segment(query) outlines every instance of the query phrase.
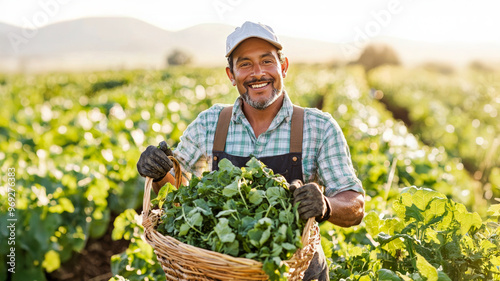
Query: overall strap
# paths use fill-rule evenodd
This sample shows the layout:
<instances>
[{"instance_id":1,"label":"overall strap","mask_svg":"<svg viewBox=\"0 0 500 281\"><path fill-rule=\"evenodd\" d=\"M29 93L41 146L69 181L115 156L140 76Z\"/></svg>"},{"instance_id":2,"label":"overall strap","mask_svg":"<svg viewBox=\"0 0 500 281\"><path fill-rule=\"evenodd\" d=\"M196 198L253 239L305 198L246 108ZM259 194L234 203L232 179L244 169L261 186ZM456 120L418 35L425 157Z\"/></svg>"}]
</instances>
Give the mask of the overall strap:
<instances>
[{"instance_id":1,"label":"overall strap","mask_svg":"<svg viewBox=\"0 0 500 281\"><path fill-rule=\"evenodd\" d=\"M293 105L293 111L291 124L290 143L290 153L301 153L302 151L303 137L303 130L304 112L304 108L297 106Z\"/></svg>"},{"instance_id":2,"label":"overall strap","mask_svg":"<svg viewBox=\"0 0 500 281\"><path fill-rule=\"evenodd\" d=\"M231 118L232 110L233 106L228 106L224 108L220 112L219 116L215 134L214 138L213 151L218 151L223 152L225 149L227 134Z\"/></svg>"}]
</instances>

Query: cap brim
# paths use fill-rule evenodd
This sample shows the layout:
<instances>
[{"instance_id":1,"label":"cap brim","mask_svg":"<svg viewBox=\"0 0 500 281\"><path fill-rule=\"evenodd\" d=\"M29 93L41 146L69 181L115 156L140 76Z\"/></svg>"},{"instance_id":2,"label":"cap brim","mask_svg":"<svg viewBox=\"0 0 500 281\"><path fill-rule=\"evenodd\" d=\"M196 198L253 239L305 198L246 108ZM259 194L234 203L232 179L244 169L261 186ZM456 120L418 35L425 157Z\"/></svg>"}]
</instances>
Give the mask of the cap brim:
<instances>
[{"instance_id":1,"label":"cap brim","mask_svg":"<svg viewBox=\"0 0 500 281\"><path fill-rule=\"evenodd\" d=\"M234 46L226 53L226 57L229 57L232 52L244 41L251 38L258 38L266 41L280 50L282 49L282 45L280 43L273 41L269 40L268 38L264 38L259 36L251 36L243 39Z\"/></svg>"}]
</instances>

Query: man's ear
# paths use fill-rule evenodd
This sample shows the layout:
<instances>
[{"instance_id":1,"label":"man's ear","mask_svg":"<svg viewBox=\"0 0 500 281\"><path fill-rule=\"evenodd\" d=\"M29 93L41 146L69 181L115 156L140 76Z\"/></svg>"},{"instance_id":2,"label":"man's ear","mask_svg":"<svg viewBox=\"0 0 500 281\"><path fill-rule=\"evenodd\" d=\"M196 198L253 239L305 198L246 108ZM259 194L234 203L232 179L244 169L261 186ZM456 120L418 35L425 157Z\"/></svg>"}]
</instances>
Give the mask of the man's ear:
<instances>
[{"instance_id":1,"label":"man's ear","mask_svg":"<svg viewBox=\"0 0 500 281\"><path fill-rule=\"evenodd\" d=\"M234 87L236 84L233 73L231 71L229 67L226 67L226 73L231 82Z\"/></svg>"},{"instance_id":2,"label":"man's ear","mask_svg":"<svg viewBox=\"0 0 500 281\"><path fill-rule=\"evenodd\" d=\"M286 76L289 64L287 56L286 58L285 56L284 61L281 65L282 75L284 79Z\"/></svg>"}]
</instances>

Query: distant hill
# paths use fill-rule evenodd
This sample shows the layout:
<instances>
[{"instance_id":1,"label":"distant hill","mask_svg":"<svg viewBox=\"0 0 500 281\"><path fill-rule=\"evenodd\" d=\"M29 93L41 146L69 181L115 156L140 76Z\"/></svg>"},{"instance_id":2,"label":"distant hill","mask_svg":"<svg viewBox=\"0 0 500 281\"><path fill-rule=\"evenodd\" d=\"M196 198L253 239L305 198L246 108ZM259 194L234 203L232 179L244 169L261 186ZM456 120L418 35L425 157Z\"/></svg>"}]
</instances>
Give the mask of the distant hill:
<instances>
[{"instance_id":1,"label":"distant hill","mask_svg":"<svg viewBox=\"0 0 500 281\"><path fill-rule=\"evenodd\" d=\"M139 20L128 18L86 18L58 23L41 28L30 38L23 36L21 28L0 24L0 30L6 30L13 36L18 36L26 40L18 46L17 50L9 43L9 33L2 32L0 39L0 57L10 57L15 59L18 64L26 64L20 67L29 69L33 68L40 68L57 69L94 68L146 66L155 65L165 61L165 53L174 40L173 33L162 29Z\"/></svg>"},{"instance_id":2,"label":"distant hill","mask_svg":"<svg viewBox=\"0 0 500 281\"><path fill-rule=\"evenodd\" d=\"M158 68L165 67L166 56L174 49L181 49L191 54L198 65L225 65L224 53L226 37L235 27L221 24L207 24L199 25L175 32L165 30L137 19L118 17L86 18L52 24L36 30L25 30L16 26L0 23L0 71L27 71L138 68ZM463 64L476 59L500 61L500 46L450 45L422 43L390 38L382 38L377 41L386 43L394 47L404 63L415 63L433 60L458 64ZM345 47L350 45L325 42L314 40L281 36L285 53L292 62L312 62L327 63L333 61L345 61L355 59L358 53L346 57ZM18 42L17 47L12 44L12 40Z\"/></svg>"},{"instance_id":3,"label":"distant hill","mask_svg":"<svg viewBox=\"0 0 500 281\"><path fill-rule=\"evenodd\" d=\"M0 23L0 70L5 69L5 62L10 62L12 68L23 68L24 70L53 69L137 67L164 67L167 54L174 49L181 49L191 54L194 58L194 63L201 65L225 65L225 42L227 35L235 29L231 26L220 24L207 24L199 25L175 32L164 30L139 20L131 18L86 18L53 24L39 29L32 38L24 38L21 28ZM340 51L331 43L287 37L282 37L286 55L295 61L327 61L340 56ZM16 53L8 38L9 34L22 38ZM29 30L30 34L34 32Z\"/></svg>"}]
</instances>

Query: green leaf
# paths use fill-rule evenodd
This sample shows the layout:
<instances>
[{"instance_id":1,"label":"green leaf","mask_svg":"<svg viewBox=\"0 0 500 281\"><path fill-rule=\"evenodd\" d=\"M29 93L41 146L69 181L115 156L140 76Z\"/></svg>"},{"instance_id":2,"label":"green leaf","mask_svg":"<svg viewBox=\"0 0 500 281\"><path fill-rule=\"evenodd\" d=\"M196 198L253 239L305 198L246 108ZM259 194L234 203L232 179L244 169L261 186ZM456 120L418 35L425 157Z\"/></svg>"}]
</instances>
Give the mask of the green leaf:
<instances>
[{"instance_id":1,"label":"green leaf","mask_svg":"<svg viewBox=\"0 0 500 281\"><path fill-rule=\"evenodd\" d=\"M419 188L412 196L412 200L415 205L421 210L423 210L427 209L427 205L435 198L447 199L445 198L447 197L440 193L430 189L424 188Z\"/></svg>"},{"instance_id":2,"label":"green leaf","mask_svg":"<svg viewBox=\"0 0 500 281\"><path fill-rule=\"evenodd\" d=\"M193 201L194 205L204 214L202 215L208 216L212 215L212 210L205 199L201 199L201 198Z\"/></svg>"},{"instance_id":3,"label":"green leaf","mask_svg":"<svg viewBox=\"0 0 500 281\"><path fill-rule=\"evenodd\" d=\"M250 243L256 247L260 247L260 240L262 236L263 232L264 231L256 228L254 228L248 232L248 237L250 241Z\"/></svg>"},{"instance_id":4,"label":"green leaf","mask_svg":"<svg viewBox=\"0 0 500 281\"><path fill-rule=\"evenodd\" d=\"M188 221L191 226L202 226L203 220L203 218L201 214L200 213L196 213L191 216L188 217Z\"/></svg>"},{"instance_id":5,"label":"green leaf","mask_svg":"<svg viewBox=\"0 0 500 281\"><path fill-rule=\"evenodd\" d=\"M496 255L498 256L493 257L491 260L492 265L497 266L498 269L500 266L500 255Z\"/></svg>"},{"instance_id":6,"label":"green leaf","mask_svg":"<svg viewBox=\"0 0 500 281\"><path fill-rule=\"evenodd\" d=\"M180 227L179 231L179 235L182 236L186 235L191 227L190 227L188 223L183 223Z\"/></svg>"},{"instance_id":7,"label":"green leaf","mask_svg":"<svg viewBox=\"0 0 500 281\"><path fill-rule=\"evenodd\" d=\"M410 243L415 240L415 238L409 235L405 234L401 234L399 233L392 236L384 233L382 232L377 236L375 240L380 243L382 248L388 251L393 255L394 255L401 250L406 248L407 244L403 242L400 238L410 241L406 243Z\"/></svg>"},{"instance_id":8,"label":"green leaf","mask_svg":"<svg viewBox=\"0 0 500 281\"><path fill-rule=\"evenodd\" d=\"M221 211L215 216L218 218L222 216L227 216L233 213L237 213L239 211L232 209L231 210L227 210Z\"/></svg>"},{"instance_id":9,"label":"green leaf","mask_svg":"<svg viewBox=\"0 0 500 281\"><path fill-rule=\"evenodd\" d=\"M438 281L452 281L446 273L442 271L438 271Z\"/></svg>"},{"instance_id":10,"label":"green leaf","mask_svg":"<svg viewBox=\"0 0 500 281\"><path fill-rule=\"evenodd\" d=\"M287 242L281 244L281 246L287 250L292 251L296 250L297 248L293 245L289 243L285 243Z\"/></svg>"},{"instance_id":11,"label":"green leaf","mask_svg":"<svg viewBox=\"0 0 500 281\"><path fill-rule=\"evenodd\" d=\"M380 231L383 232L390 234L395 234L402 231L405 227L405 223L397 218L389 218L381 220L382 225L380 227Z\"/></svg>"},{"instance_id":12,"label":"green leaf","mask_svg":"<svg viewBox=\"0 0 500 281\"><path fill-rule=\"evenodd\" d=\"M406 192L402 192L402 193L399 200L403 205L408 207L412 205L413 203L413 199L412 194L414 193Z\"/></svg>"},{"instance_id":13,"label":"green leaf","mask_svg":"<svg viewBox=\"0 0 500 281\"><path fill-rule=\"evenodd\" d=\"M246 166L254 170L259 170L263 168L264 166L264 164L260 161L254 157L252 157L246 164Z\"/></svg>"},{"instance_id":14,"label":"green leaf","mask_svg":"<svg viewBox=\"0 0 500 281\"><path fill-rule=\"evenodd\" d=\"M234 256L238 256L239 250L239 241L237 240L235 240L229 243L226 243L223 248L223 252L230 255Z\"/></svg>"},{"instance_id":15,"label":"green leaf","mask_svg":"<svg viewBox=\"0 0 500 281\"><path fill-rule=\"evenodd\" d=\"M456 212L455 213L455 218L460 224L461 233L462 235L466 235L469 231L471 227L475 227L476 229L480 228L482 224L482 220L478 213L469 213L464 205L457 203L455 203Z\"/></svg>"},{"instance_id":16,"label":"green leaf","mask_svg":"<svg viewBox=\"0 0 500 281\"><path fill-rule=\"evenodd\" d=\"M488 211L488 215L496 217L500 216L500 204L494 204L489 207L487 213Z\"/></svg>"},{"instance_id":17,"label":"green leaf","mask_svg":"<svg viewBox=\"0 0 500 281\"><path fill-rule=\"evenodd\" d=\"M266 190L266 196L271 204L275 203L278 200L284 198L286 198L285 190L280 187L274 186L270 187Z\"/></svg>"},{"instance_id":18,"label":"green leaf","mask_svg":"<svg viewBox=\"0 0 500 281\"><path fill-rule=\"evenodd\" d=\"M273 220L269 219L271 218L266 217L258 220L258 224L262 230L264 227L264 229L272 225L273 224Z\"/></svg>"},{"instance_id":19,"label":"green leaf","mask_svg":"<svg viewBox=\"0 0 500 281\"><path fill-rule=\"evenodd\" d=\"M281 243L285 242L287 237L286 235L288 227L287 224L283 224L279 226L278 230L274 232L274 242Z\"/></svg>"},{"instance_id":20,"label":"green leaf","mask_svg":"<svg viewBox=\"0 0 500 281\"><path fill-rule=\"evenodd\" d=\"M112 233L112 239L116 241L122 239L130 240L133 234L136 227L143 227L137 224L136 218L137 214L134 209L127 209L118 216L113 223L114 227Z\"/></svg>"},{"instance_id":21,"label":"green leaf","mask_svg":"<svg viewBox=\"0 0 500 281\"><path fill-rule=\"evenodd\" d=\"M402 279L398 277L398 275L394 272L388 269L381 269L377 271L379 281L401 281Z\"/></svg>"},{"instance_id":22,"label":"green leaf","mask_svg":"<svg viewBox=\"0 0 500 281\"><path fill-rule=\"evenodd\" d=\"M237 175L241 174L241 169L238 168L233 165L228 159L225 158L221 160L218 165L220 170L225 173L229 174L230 178L231 177L236 174Z\"/></svg>"},{"instance_id":23,"label":"green leaf","mask_svg":"<svg viewBox=\"0 0 500 281\"><path fill-rule=\"evenodd\" d=\"M263 232L261 237L259 241L259 243L260 245L264 245L268 240L271 235L271 229L269 228L267 229Z\"/></svg>"},{"instance_id":24,"label":"green leaf","mask_svg":"<svg viewBox=\"0 0 500 281\"><path fill-rule=\"evenodd\" d=\"M233 242L236 236L235 235L232 231L232 230L229 226L229 221L225 218L221 218L218 223L215 227L214 229L218 236L221 242L225 243L229 242L229 243Z\"/></svg>"},{"instance_id":25,"label":"green leaf","mask_svg":"<svg viewBox=\"0 0 500 281\"><path fill-rule=\"evenodd\" d=\"M158 193L158 195L152 201L151 199L151 203L153 206L157 206L156 205L160 208L162 208L167 196L171 191L175 190L175 187L171 184L168 182L167 184L162 187Z\"/></svg>"},{"instance_id":26,"label":"green leaf","mask_svg":"<svg viewBox=\"0 0 500 281\"><path fill-rule=\"evenodd\" d=\"M237 194L238 194L238 183L239 179L237 179L223 189L223 195L226 197L231 197Z\"/></svg>"},{"instance_id":27,"label":"green leaf","mask_svg":"<svg viewBox=\"0 0 500 281\"><path fill-rule=\"evenodd\" d=\"M363 219L364 222L366 226L365 227L367 231L372 237L376 237L381 231L380 228L382 225L382 223L378 215L375 211L370 211Z\"/></svg>"},{"instance_id":28,"label":"green leaf","mask_svg":"<svg viewBox=\"0 0 500 281\"><path fill-rule=\"evenodd\" d=\"M423 222L424 218L421 213L424 212L415 205L410 206L412 207L406 207L406 219L413 218L418 222Z\"/></svg>"},{"instance_id":29,"label":"green leaf","mask_svg":"<svg viewBox=\"0 0 500 281\"><path fill-rule=\"evenodd\" d=\"M276 243L273 242L272 244L272 248L271 255L274 256L279 256L283 250L283 249L282 245L280 245Z\"/></svg>"},{"instance_id":30,"label":"green leaf","mask_svg":"<svg viewBox=\"0 0 500 281\"><path fill-rule=\"evenodd\" d=\"M257 257L258 255L258 253L246 253L244 257L249 259L253 259Z\"/></svg>"},{"instance_id":31,"label":"green leaf","mask_svg":"<svg viewBox=\"0 0 500 281\"><path fill-rule=\"evenodd\" d=\"M255 190L255 189L250 191L249 202L255 205L257 205L261 203L264 197L265 193L265 191L261 190Z\"/></svg>"},{"instance_id":32,"label":"green leaf","mask_svg":"<svg viewBox=\"0 0 500 281\"><path fill-rule=\"evenodd\" d=\"M293 222L294 218L294 213L287 211L283 211L279 213L279 218L280 222L285 223L289 223Z\"/></svg>"},{"instance_id":33,"label":"green leaf","mask_svg":"<svg viewBox=\"0 0 500 281\"><path fill-rule=\"evenodd\" d=\"M253 217L247 216L245 216L242 220L241 226L243 231L241 232L246 232L250 229L253 228L256 223L256 221Z\"/></svg>"},{"instance_id":34,"label":"green leaf","mask_svg":"<svg viewBox=\"0 0 500 281\"><path fill-rule=\"evenodd\" d=\"M447 199L439 198L434 198L430 203L424 213L425 221L427 223L433 218L438 217L444 214L446 210L446 205Z\"/></svg>"},{"instance_id":35,"label":"green leaf","mask_svg":"<svg viewBox=\"0 0 500 281\"><path fill-rule=\"evenodd\" d=\"M417 262L417 267L420 274L426 278L427 278L427 281L437 281L438 279L438 274L437 269L432 266L424 257L417 253L416 252Z\"/></svg>"}]
</instances>

